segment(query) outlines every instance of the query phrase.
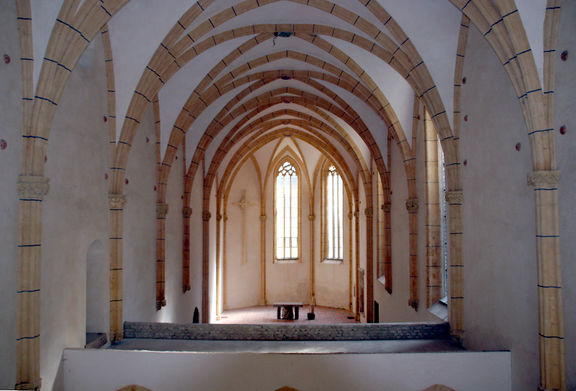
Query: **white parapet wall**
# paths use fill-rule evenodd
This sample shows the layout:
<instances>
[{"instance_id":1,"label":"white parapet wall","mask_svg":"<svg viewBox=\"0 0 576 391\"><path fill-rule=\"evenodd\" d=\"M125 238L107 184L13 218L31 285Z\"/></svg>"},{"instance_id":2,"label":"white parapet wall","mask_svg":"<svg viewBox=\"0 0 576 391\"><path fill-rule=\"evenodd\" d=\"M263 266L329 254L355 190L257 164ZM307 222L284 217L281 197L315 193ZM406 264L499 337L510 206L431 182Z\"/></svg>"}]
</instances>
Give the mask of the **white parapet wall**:
<instances>
[{"instance_id":1,"label":"white parapet wall","mask_svg":"<svg viewBox=\"0 0 576 391\"><path fill-rule=\"evenodd\" d=\"M381 391L421 391L432 385L442 384L459 391L481 391L490 390L507 391L511 390L510 352L464 352L377 354L275 354L164 352L74 349L66 349L63 354L60 382L64 391L115 391L127 385L139 385L154 391L204 390L217 391L232 390L273 391L284 386L293 387L300 391L344 390Z\"/></svg>"}]
</instances>

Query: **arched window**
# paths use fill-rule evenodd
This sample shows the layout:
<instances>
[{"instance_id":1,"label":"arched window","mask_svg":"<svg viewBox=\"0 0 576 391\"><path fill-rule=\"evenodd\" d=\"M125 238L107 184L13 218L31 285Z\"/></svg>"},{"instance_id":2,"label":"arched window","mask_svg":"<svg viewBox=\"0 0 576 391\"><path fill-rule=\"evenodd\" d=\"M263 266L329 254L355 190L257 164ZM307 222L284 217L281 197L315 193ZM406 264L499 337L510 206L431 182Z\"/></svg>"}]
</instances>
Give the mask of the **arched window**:
<instances>
[{"instance_id":1,"label":"arched window","mask_svg":"<svg viewBox=\"0 0 576 391\"><path fill-rule=\"evenodd\" d=\"M285 161L279 168L276 176L275 199L276 236L275 237L275 256L277 260L298 260L299 248L298 228L299 224L299 191L297 170L289 161Z\"/></svg>"},{"instance_id":2,"label":"arched window","mask_svg":"<svg viewBox=\"0 0 576 391\"><path fill-rule=\"evenodd\" d=\"M343 260L343 183L342 178L334 165L330 165L326 172L324 191L324 218L325 254L324 258L328 260Z\"/></svg>"}]
</instances>

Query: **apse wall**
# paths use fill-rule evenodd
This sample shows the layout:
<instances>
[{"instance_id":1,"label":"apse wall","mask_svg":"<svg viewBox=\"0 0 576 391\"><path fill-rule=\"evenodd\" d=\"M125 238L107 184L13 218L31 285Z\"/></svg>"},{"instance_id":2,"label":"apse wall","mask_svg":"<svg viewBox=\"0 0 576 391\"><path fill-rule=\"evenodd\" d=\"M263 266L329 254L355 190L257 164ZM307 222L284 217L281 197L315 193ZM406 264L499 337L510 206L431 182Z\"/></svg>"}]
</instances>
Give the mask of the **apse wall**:
<instances>
[{"instance_id":1,"label":"apse wall","mask_svg":"<svg viewBox=\"0 0 576 391\"><path fill-rule=\"evenodd\" d=\"M559 28L559 36L556 54L555 117L556 141L558 157L558 167L561 171L559 187L560 219L562 282L564 298L565 336L567 383L569 390L576 389L576 337L576 289L574 282L576 278L576 263L573 258L576 253L576 210L574 206L574 196L576 192L576 161L575 157L576 145L576 119L574 112L576 105L576 80L574 76L576 72L576 27L574 21L576 21L576 2L563 2ZM560 60L562 51L568 51L567 61ZM565 134L561 134L560 130L561 126L565 126Z\"/></svg>"},{"instance_id":2,"label":"apse wall","mask_svg":"<svg viewBox=\"0 0 576 391\"><path fill-rule=\"evenodd\" d=\"M255 306L260 304L260 219L260 184L255 167L251 160L247 160L240 169L231 187L225 212L225 230L223 263L223 305L224 309ZM249 205L243 209L237 204L243 200ZM244 217L247 221L244 227ZM245 235L241 232L246 229Z\"/></svg>"},{"instance_id":3,"label":"apse wall","mask_svg":"<svg viewBox=\"0 0 576 391\"><path fill-rule=\"evenodd\" d=\"M50 181L50 189L43 202L41 286L41 334L40 352L42 387L51 390L58 367L58 362L65 347L83 347L85 343L86 321L86 284L87 278L86 261L90 246L95 241L100 241L108 255L108 185L105 175L109 166L109 129L103 118L107 112L106 97L106 85L103 48L100 36L96 37L80 58L65 88L52 124L47 151L47 160L45 166L45 175ZM109 304L100 296L97 302ZM107 263L99 266L108 270Z\"/></svg>"},{"instance_id":4,"label":"apse wall","mask_svg":"<svg viewBox=\"0 0 576 391\"><path fill-rule=\"evenodd\" d=\"M0 15L0 45L5 53L11 56L11 63L0 66L0 87L3 92L0 96L0 139L7 141L6 149L0 151L0 181L2 188L0 195L0 246L2 250L0 265L0 307L2 311L0 318L0 368L0 388L8 389L13 387L16 374L16 320L17 300L16 296L17 286L17 250L18 196L16 185L20 171L21 153L22 149L21 142L22 115L21 94L21 77L19 60L20 54L16 21L16 2L6 2L3 6Z\"/></svg>"},{"instance_id":5,"label":"apse wall","mask_svg":"<svg viewBox=\"0 0 576 391\"><path fill-rule=\"evenodd\" d=\"M464 341L467 348L482 350L510 349L512 353L512 389L520 391L538 387L538 338L537 266L535 234L535 201L533 188L527 185L527 174L532 171L530 144L517 96L506 73L484 38L471 26L464 68L465 83L462 87L462 116L467 119L462 122L461 141L462 171L464 195L463 216L464 246Z\"/></svg>"},{"instance_id":6,"label":"apse wall","mask_svg":"<svg viewBox=\"0 0 576 391\"><path fill-rule=\"evenodd\" d=\"M274 236L274 204L273 197L276 172L272 170L268 172L270 164L283 154L273 154L274 148L263 148L254 155L254 160L248 159L236 173L227 198L225 213L225 233L223 257L224 265L224 309L240 308L260 304L261 243L260 228L261 203L260 186L259 170L263 178L268 171L265 206L266 210L265 262L266 266L266 297L268 304L284 301L310 302L311 262L314 262L315 273L314 284L316 305L348 309L350 301L350 262L349 239L348 200L344 198L344 239L345 247L343 262L326 262L322 259L321 244L321 224L322 218L320 165L322 153L306 142L299 140L294 143L276 141L272 143L277 151L289 144L300 157L312 182L314 210L310 210L311 201L307 181L304 177L304 173L300 172L298 177L301 184L300 214L301 232L301 257L298 261L274 262L273 248ZM245 198L249 206L244 213L238 204ZM245 239L246 263L242 264L243 240ZM243 234L244 229L243 214L246 213L246 239ZM309 215L315 216L310 220Z\"/></svg>"}]
</instances>

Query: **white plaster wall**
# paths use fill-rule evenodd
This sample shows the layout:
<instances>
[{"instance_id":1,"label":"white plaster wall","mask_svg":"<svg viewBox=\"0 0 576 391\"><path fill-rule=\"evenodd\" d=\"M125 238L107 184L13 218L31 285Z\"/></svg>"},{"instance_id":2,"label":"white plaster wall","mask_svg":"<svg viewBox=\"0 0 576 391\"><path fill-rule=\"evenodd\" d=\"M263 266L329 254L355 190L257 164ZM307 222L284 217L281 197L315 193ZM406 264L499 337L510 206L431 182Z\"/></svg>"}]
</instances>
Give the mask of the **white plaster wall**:
<instances>
[{"instance_id":1,"label":"white plaster wall","mask_svg":"<svg viewBox=\"0 0 576 391\"><path fill-rule=\"evenodd\" d=\"M506 352L407 353L401 354L339 354L335 355L315 354L259 354L235 353L213 354L182 352L161 352L66 349L64 359L64 391L82 390L87 391L115 390L134 383L154 390L208 390L213 391L238 389L255 390L274 390L287 385L302 391L332 390L337 391L361 390L370 391L420 391L435 384L444 384L457 390L478 391L491 390L510 391L510 354Z\"/></svg>"},{"instance_id":2,"label":"white plaster wall","mask_svg":"<svg viewBox=\"0 0 576 391\"><path fill-rule=\"evenodd\" d=\"M108 333L109 327L109 251L103 242L99 240L95 240L89 247L87 251L86 265L86 333Z\"/></svg>"},{"instance_id":3,"label":"white plaster wall","mask_svg":"<svg viewBox=\"0 0 576 391\"><path fill-rule=\"evenodd\" d=\"M2 311L0 318L0 368L0 388L12 388L16 382L16 365L15 361L16 349L16 316L17 300L16 296L17 286L17 243L18 199L16 185L20 172L21 150L21 115L21 79L19 59L20 55L17 32L15 2L5 2L0 13L0 46L5 54L10 55L12 62L8 64L0 63L0 88L3 92L0 96L0 115L3 119L0 123L0 139L7 141L7 148L0 151L0 205L0 246L1 250L0 261L0 307Z\"/></svg>"},{"instance_id":4,"label":"white plaster wall","mask_svg":"<svg viewBox=\"0 0 576 391\"><path fill-rule=\"evenodd\" d=\"M531 170L531 157L528 136L516 95L503 68L485 40L475 28L470 28L464 71L467 82L462 89L462 113L469 121L463 121L461 136L462 157L467 163L462 169L464 195L463 218L464 242L463 248L464 264L464 313L465 346L474 349L510 349L512 353L512 388L519 391L538 388L538 349L537 276L534 199L533 188L527 185L526 176ZM516 143L521 143L521 151L515 149Z\"/></svg>"},{"instance_id":5,"label":"white plaster wall","mask_svg":"<svg viewBox=\"0 0 576 391\"><path fill-rule=\"evenodd\" d=\"M560 238L564 301L566 362L567 376L567 389L576 391L576 324L576 288L574 283L576 279L576 263L573 258L576 253L576 243L574 239L576 235L576 211L574 205L576 190L576 160L574 156L576 149L576 119L574 115L574 109L576 105L576 81L574 77L576 73L576 2L563 2L562 7L556 56L555 117L555 123L558 160L558 167L561 171L559 188L560 216ZM560 53L565 50L569 51L568 58L566 62L560 60ZM558 132L562 125L566 126L567 132L563 136Z\"/></svg>"},{"instance_id":6,"label":"white plaster wall","mask_svg":"<svg viewBox=\"0 0 576 391\"><path fill-rule=\"evenodd\" d=\"M255 166L249 159L239 171L231 187L226 208L228 219L226 223L226 242L224 274L224 309L249 307L260 304L260 190L260 186ZM246 228L246 263L242 265L243 237L243 229ZM243 211L235 203L240 202L244 196L245 191L246 201L252 204ZM246 227L243 224L244 212L246 216Z\"/></svg>"},{"instance_id":7,"label":"white plaster wall","mask_svg":"<svg viewBox=\"0 0 576 391\"><path fill-rule=\"evenodd\" d=\"M42 291L41 318L41 341L40 354L43 388L51 390L63 347L83 347L85 343L86 319L86 261L89 247L96 240L100 240L108 254L108 184L104 177L109 165L108 129L103 117L107 110L103 47L98 36L87 49L72 74L64 90L53 123L48 147L45 174L50 180L50 190L43 203L43 235L41 287Z\"/></svg>"},{"instance_id":8,"label":"white plaster wall","mask_svg":"<svg viewBox=\"0 0 576 391\"><path fill-rule=\"evenodd\" d=\"M406 172L401 153L396 143L392 143L392 152L391 177L390 175L392 193L391 197L392 255L392 295L384 289L384 285L375 279L374 299L379 303L380 314L380 322L434 321L439 320L426 310L425 301L425 254L420 243L419 248L419 306L417 311L408 305L410 297L409 246L409 216L405 204L408 194ZM419 212L419 225L422 229L423 213ZM424 235L425 231L419 229L419 235ZM423 207L423 198L420 198L420 206ZM418 180L418 185L422 188L422 182Z\"/></svg>"},{"instance_id":9,"label":"white plaster wall","mask_svg":"<svg viewBox=\"0 0 576 391\"><path fill-rule=\"evenodd\" d=\"M123 187L127 200L124 210L123 253L123 301L123 313L125 321L160 321L160 315L156 310L155 270L156 266L156 193L154 189L156 182L155 134L153 113L150 105L143 117L139 128L134 138L127 166L126 177L129 183Z\"/></svg>"},{"instance_id":10,"label":"white plaster wall","mask_svg":"<svg viewBox=\"0 0 576 391\"><path fill-rule=\"evenodd\" d=\"M165 322L182 323L191 323L193 320L194 306L201 304L199 298L194 296L193 292L182 293L182 282L183 270L182 265L183 243L183 226L182 207L184 160L181 148L176 153L176 159L172 164L168 180L167 193L166 199L169 206L166 223L165 271L166 281L165 288L166 306L161 309L159 314L161 321Z\"/></svg>"}]
</instances>

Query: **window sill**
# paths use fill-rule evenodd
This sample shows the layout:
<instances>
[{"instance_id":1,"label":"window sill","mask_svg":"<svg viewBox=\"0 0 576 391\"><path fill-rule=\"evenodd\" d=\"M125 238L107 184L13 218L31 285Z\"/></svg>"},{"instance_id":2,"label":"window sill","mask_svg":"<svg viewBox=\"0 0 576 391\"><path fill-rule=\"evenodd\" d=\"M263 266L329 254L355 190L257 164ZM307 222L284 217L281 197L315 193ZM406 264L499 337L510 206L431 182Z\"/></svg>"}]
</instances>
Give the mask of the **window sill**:
<instances>
[{"instance_id":1,"label":"window sill","mask_svg":"<svg viewBox=\"0 0 576 391\"><path fill-rule=\"evenodd\" d=\"M343 263L343 259L330 259L329 258L322 260L321 263L328 264L341 264Z\"/></svg>"},{"instance_id":2,"label":"window sill","mask_svg":"<svg viewBox=\"0 0 576 391\"><path fill-rule=\"evenodd\" d=\"M290 259L276 259L275 258L274 263L281 264L289 264L300 263L300 262L299 258L292 258Z\"/></svg>"}]
</instances>

